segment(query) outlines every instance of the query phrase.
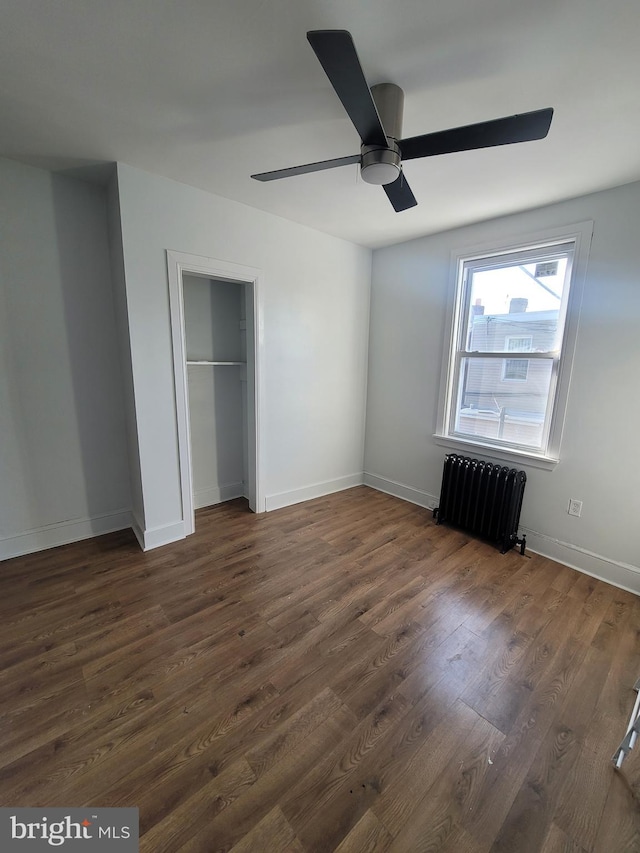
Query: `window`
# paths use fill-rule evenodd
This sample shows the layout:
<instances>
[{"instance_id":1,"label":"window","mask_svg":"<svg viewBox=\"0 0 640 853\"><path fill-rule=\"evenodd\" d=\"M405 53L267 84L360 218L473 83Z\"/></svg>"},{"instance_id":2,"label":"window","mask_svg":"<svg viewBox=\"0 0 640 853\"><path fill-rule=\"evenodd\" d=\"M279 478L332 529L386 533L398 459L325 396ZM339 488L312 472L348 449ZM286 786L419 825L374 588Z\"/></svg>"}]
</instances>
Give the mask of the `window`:
<instances>
[{"instance_id":1,"label":"window","mask_svg":"<svg viewBox=\"0 0 640 853\"><path fill-rule=\"evenodd\" d=\"M577 329L577 315L592 223L583 223L570 233L489 252L461 253L455 256L456 280L454 299L451 308L437 436L448 443L479 445L501 452L556 462L558 458L571 364Z\"/></svg>"},{"instance_id":2,"label":"window","mask_svg":"<svg viewBox=\"0 0 640 853\"><path fill-rule=\"evenodd\" d=\"M503 370L502 379L506 381L526 381L528 377L528 373L529 361L510 359L503 361Z\"/></svg>"},{"instance_id":3,"label":"window","mask_svg":"<svg viewBox=\"0 0 640 853\"><path fill-rule=\"evenodd\" d=\"M529 360L511 359L507 359L503 361L502 379L508 381L526 381L528 377ZM521 337L507 336L505 343L505 349L510 352L527 352L531 350L531 345L533 338L530 336Z\"/></svg>"}]
</instances>

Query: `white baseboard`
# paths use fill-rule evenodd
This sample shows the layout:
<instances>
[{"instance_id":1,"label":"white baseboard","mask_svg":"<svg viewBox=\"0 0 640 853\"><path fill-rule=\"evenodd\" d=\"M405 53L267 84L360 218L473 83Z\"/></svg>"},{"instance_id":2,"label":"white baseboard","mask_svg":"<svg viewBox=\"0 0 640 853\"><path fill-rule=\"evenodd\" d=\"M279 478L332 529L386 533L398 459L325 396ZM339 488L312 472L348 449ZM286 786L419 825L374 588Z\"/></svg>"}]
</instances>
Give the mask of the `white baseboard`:
<instances>
[{"instance_id":1,"label":"white baseboard","mask_svg":"<svg viewBox=\"0 0 640 853\"><path fill-rule=\"evenodd\" d=\"M283 493L267 496L265 500L265 511L270 511L317 498L325 495L344 490L363 484L363 476L361 472L329 481L318 483L302 488Z\"/></svg>"},{"instance_id":2,"label":"white baseboard","mask_svg":"<svg viewBox=\"0 0 640 853\"><path fill-rule=\"evenodd\" d=\"M130 510L119 510L115 512L103 514L87 518L76 519L48 525L30 530L16 536L4 537L0 538L0 561L56 547L132 527L132 518Z\"/></svg>"},{"instance_id":3,"label":"white baseboard","mask_svg":"<svg viewBox=\"0 0 640 853\"><path fill-rule=\"evenodd\" d=\"M527 549L552 559L576 570L606 582L620 588L640 595L640 568L594 553L574 544L562 541L522 526L520 530L526 534L527 540Z\"/></svg>"},{"instance_id":4,"label":"white baseboard","mask_svg":"<svg viewBox=\"0 0 640 853\"><path fill-rule=\"evenodd\" d=\"M145 550L144 543L144 524L143 526L133 510L131 516L131 527L140 547L143 551Z\"/></svg>"},{"instance_id":5,"label":"white baseboard","mask_svg":"<svg viewBox=\"0 0 640 853\"><path fill-rule=\"evenodd\" d=\"M379 491L389 494L423 507L427 509L433 509L438 506L439 498L425 491L408 486L371 473L364 472L364 484Z\"/></svg>"},{"instance_id":6,"label":"white baseboard","mask_svg":"<svg viewBox=\"0 0 640 853\"><path fill-rule=\"evenodd\" d=\"M148 551L180 540L185 538L185 530L184 523L181 521L174 523L154 528L142 530L134 528L134 532L143 551Z\"/></svg>"},{"instance_id":7,"label":"white baseboard","mask_svg":"<svg viewBox=\"0 0 640 853\"><path fill-rule=\"evenodd\" d=\"M198 491L194 491L193 500L195 509L201 508L214 505L241 497L245 497L245 486L243 482L234 483L212 487Z\"/></svg>"}]
</instances>

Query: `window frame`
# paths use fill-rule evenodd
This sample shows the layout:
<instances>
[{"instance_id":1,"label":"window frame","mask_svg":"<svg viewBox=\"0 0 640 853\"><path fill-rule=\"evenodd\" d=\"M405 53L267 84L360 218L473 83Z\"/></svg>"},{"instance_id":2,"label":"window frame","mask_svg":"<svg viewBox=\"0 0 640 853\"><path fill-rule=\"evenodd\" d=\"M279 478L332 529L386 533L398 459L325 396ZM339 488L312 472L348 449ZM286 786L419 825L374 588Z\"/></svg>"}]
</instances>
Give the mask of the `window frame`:
<instances>
[{"instance_id":1,"label":"window frame","mask_svg":"<svg viewBox=\"0 0 640 853\"><path fill-rule=\"evenodd\" d=\"M522 235L504 242L486 243L452 251L448 298L436 430L434 437L437 443L463 450L519 462L550 469L559 463L562 436L566 414L570 381L578 333L578 324L593 228L593 221L586 221L562 227ZM558 323L565 322L561 349L553 365L554 383L546 416L543 446L540 450L519 445L510 445L482 437L461 436L454 433L455 383L462 350L457 344L469 309L470 290L463 280L465 265L472 262L477 265L485 259L490 267L492 260L508 254L525 256L535 251L555 248L568 243L573 243L573 258L569 281L569 293ZM520 358L547 357L551 354L521 353ZM504 353L481 354L486 356L504 358Z\"/></svg>"}]
</instances>

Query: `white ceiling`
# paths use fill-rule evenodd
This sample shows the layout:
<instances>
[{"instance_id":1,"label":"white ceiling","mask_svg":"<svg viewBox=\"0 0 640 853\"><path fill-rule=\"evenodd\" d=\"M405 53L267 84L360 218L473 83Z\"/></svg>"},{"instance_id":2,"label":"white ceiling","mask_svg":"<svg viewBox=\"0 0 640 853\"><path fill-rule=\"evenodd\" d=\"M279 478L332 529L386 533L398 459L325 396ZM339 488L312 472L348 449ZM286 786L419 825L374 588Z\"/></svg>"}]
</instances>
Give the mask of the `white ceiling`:
<instances>
[{"instance_id":1,"label":"white ceiling","mask_svg":"<svg viewBox=\"0 0 640 853\"><path fill-rule=\"evenodd\" d=\"M3 0L0 16L0 155L52 169L118 160L245 203L364 245L378 246L640 179L640 9L636 0L286 0ZM306 39L306 30L336 28L351 31L369 84L393 81L405 90L405 137L551 106L556 112L547 140L407 162L404 171L420 205L396 215L381 188L362 183L355 165L265 184L250 180L250 174L359 152L359 139Z\"/></svg>"}]
</instances>

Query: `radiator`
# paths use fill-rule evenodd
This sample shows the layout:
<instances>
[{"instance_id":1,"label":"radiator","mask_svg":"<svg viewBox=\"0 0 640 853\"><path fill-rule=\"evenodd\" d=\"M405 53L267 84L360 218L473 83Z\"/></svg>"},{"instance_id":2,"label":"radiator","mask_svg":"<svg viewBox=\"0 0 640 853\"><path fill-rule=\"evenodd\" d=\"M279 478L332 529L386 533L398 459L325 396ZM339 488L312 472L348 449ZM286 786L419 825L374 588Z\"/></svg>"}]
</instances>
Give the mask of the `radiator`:
<instances>
[{"instance_id":1,"label":"radiator","mask_svg":"<svg viewBox=\"0 0 640 853\"><path fill-rule=\"evenodd\" d=\"M475 535L497 543L503 554L518 543L522 555L526 545L525 535L520 540L517 535L526 477L525 472L454 454L448 454L445 459L439 507L433 511L438 523L446 523L464 529Z\"/></svg>"}]
</instances>

